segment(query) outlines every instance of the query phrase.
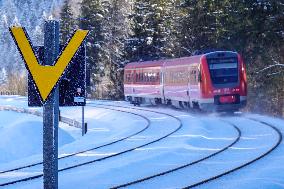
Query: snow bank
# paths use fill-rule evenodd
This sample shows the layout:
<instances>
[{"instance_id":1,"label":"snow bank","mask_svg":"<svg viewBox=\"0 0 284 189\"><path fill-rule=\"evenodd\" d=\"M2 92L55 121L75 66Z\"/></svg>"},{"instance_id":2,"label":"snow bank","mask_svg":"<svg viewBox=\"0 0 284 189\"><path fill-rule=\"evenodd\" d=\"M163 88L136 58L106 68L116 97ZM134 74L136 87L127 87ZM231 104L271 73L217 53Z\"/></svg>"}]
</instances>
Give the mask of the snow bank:
<instances>
[{"instance_id":1,"label":"snow bank","mask_svg":"<svg viewBox=\"0 0 284 189\"><path fill-rule=\"evenodd\" d=\"M27 157L33 155L42 153L42 139L43 133L42 124L42 120L40 117L12 112L6 111L0 111L0 119L1 117L0 126L0 163L4 163ZM58 145L62 146L75 140L65 131L59 127L59 138Z\"/></svg>"}]
</instances>

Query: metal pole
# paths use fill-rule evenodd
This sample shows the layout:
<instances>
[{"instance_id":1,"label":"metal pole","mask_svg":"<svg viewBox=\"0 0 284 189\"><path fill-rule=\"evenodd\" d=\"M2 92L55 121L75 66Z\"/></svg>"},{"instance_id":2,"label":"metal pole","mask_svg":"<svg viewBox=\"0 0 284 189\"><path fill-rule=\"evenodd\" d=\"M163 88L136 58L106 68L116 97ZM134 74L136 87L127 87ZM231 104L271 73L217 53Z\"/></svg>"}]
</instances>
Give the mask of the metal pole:
<instances>
[{"instance_id":1,"label":"metal pole","mask_svg":"<svg viewBox=\"0 0 284 189\"><path fill-rule=\"evenodd\" d=\"M85 129L84 116L84 106L82 106L82 135L83 137L85 133Z\"/></svg>"},{"instance_id":2,"label":"metal pole","mask_svg":"<svg viewBox=\"0 0 284 189\"><path fill-rule=\"evenodd\" d=\"M59 91L57 86L54 91L50 95L46 102L43 106L43 181L44 189L58 189L58 134L59 112ZM47 66L52 66L57 57L59 53L59 22L52 20L45 22L44 31L44 64Z\"/></svg>"}]
</instances>

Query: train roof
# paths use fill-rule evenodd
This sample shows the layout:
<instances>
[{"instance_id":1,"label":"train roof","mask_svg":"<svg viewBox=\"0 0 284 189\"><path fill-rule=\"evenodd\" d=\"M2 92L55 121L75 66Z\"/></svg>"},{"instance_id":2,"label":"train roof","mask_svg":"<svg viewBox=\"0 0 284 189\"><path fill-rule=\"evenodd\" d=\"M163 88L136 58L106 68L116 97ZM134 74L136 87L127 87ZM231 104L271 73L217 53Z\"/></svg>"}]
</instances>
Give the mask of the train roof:
<instances>
[{"instance_id":1,"label":"train roof","mask_svg":"<svg viewBox=\"0 0 284 189\"><path fill-rule=\"evenodd\" d=\"M148 61L140 62L136 62L128 63L125 67L125 69L141 68L150 67L161 67L165 65L173 65L188 64L190 59L191 64L192 63L198 63L202 55L199 55L195 56L186 57L178 58L168 59L162 60Z\"/></svg>"},{"instance_id":2,"label":"train roof","mask_svg":"<svg viewBox=\"0 0 284 189\"><path fill-rule=\"evenodd\" d=\"M211 56L217 53L222 53L237 54L237 52L231 51L212 51L210 52L205 52L207 53L191 56L178 58L166 59L162 60L146 61L136 62L128 63L125 67L125 69L144 68L149 67L158 67L169 66L182 65L186 65L196 63L200 63L201 58L204 56Z\"/></svg>"},{"instance_id":3,"label":"train roof","mask_svg":"<svg viewBox=\"0 0 284 189\"><path fill-rule=\"evenodd\" d=\"M125 67L126 69L137 68L152 67L159 67L163 66L165 60L156 60L154 61L150 61L136 62L128 63Z\"/></svg>"},{"instance_id":4,"label":"train roof","mask_svg":"<svg viewBox=\"0 0 284 189\"><path fill-rule=\"evenodd\" d=\"M203 55L194 55L196 56L185 57L172 59L168 59L168 60L164 62L164 66L168 67L169 66L184 65L186 65L196 63L200 63L200 60Z\"/></svg>"}]
</instances>

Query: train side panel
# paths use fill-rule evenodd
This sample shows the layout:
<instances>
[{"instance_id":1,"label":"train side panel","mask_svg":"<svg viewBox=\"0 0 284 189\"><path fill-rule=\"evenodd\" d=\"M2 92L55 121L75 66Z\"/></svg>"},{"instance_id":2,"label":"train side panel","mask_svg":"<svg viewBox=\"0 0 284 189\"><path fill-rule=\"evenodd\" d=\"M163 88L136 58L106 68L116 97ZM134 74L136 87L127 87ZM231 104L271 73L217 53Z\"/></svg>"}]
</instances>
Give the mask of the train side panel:
<instances>
[{"instance_id":1,"label":"train side panel","mask_svg":"<svg viewBox=\"0 0 284 189\"><path fill-rule=\"evenodd\" d=\"M189 101L188 81L189 66L187 65L177 65L173 66L168 66L163 69L164 77L164 93L165 99L169 100L182 101Z\"/></svg>"},{"instance_id":2,"label":"train side panel","mask_svg":"<svg viewBox=\"0 0 284 189\"><path fill-rule=\"evenodd\" d=\"M188 57L176 59L169 60L165 62L163 70L165 80L164 85L164 93L166 101L176 105L177 103L181 106L192 106L191 102L195 100L193 99L198 99L200 95L200 91L198 81L198 75L199 71L198 68L200 64L200 56L195 56L191 57Z\"/></svg>"},{"instance_id":3,"label":"train side panel","mask_svg":"<svg viewBox=\"0 0 284 189\"><path fill-rule=\"evenodd\" d=\"M162 85L160 81L160 79L161 67L150 67L146 68L139 68L135 69L135 77L134 82L132 86L133 87L132 94L133 97L155 98L161 98L162 96Z\"/></svg>"},{"instance_id":4,"label":"train side panel","mask_svg":"<svg viewBox=\"0 0 284 189\"><path fill-rule=\"evenodd\" d=\"M124 89L126 101L127 100L137 104L141 104L145 99L161 99L163 96L163 87L161 77L161 68L163 64L163 61L149 61L147 62L137 62L128 64L125 68L124 77L125 82L124 83Z\"/></svg>"}]
</instances>

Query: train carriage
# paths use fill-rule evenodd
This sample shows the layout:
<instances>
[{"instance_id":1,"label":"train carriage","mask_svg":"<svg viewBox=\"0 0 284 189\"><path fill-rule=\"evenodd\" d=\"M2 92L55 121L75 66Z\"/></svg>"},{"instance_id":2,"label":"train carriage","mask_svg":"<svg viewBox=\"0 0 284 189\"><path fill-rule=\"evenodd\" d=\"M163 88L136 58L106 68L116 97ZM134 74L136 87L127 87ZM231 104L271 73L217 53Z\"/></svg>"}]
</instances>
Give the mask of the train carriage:
<instances>
[{"instance_id":1,"label":"train carriage","mask_svg":"<svg viewBox=\"0 0 284 189\"><path fill-rule=\"evenodd\" d=\"M152 102L159 103L171 104L185 108L186 107L200 108L205 110L230 111L238 110L246 105L247 85L245 65L241 57L238 53L230 51L216 51L195 56L173 59L157 61L137 62L128 64L125 68L125 95L127 100L135 104L140 104L148 100Z\"/></svg>"},{"instance_id":2,"label":"train carriage","mask_svg":"<svg viewBox=\"0 0 284 189\"><path fill-rule=\"evenodd\" d=\"M163 85L164 87L164 97L166 102L183 107L188 107L193 106L191 102L195 99L197 99L200 93L199 86L198 87L199 60L200 60L199 56L195 56L189 57L168 60L164 61L163 71L164 81Z\"/></svg>"},{"instance_id":3,"label":"train carriage","mask_svg":"<svg viewBox=\"0 0 284 189\"><path fill-rule=\"evenodd\" d=\"M130 63L126 65L124 73L124 92L126 99L136 105L137 104L139 105L147 100L153 102L159 103L163 96L163 89L161 77L161 69L163 65L163 61L148 61L143 63L139 62Z\"/></svg>"}]
</instances>

